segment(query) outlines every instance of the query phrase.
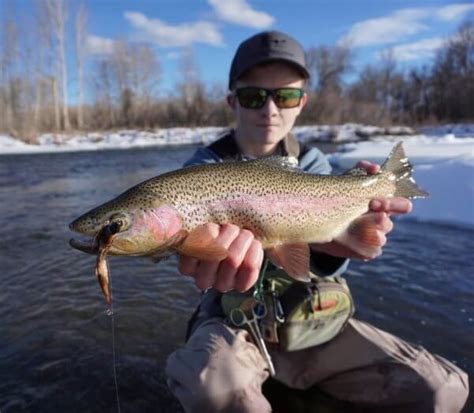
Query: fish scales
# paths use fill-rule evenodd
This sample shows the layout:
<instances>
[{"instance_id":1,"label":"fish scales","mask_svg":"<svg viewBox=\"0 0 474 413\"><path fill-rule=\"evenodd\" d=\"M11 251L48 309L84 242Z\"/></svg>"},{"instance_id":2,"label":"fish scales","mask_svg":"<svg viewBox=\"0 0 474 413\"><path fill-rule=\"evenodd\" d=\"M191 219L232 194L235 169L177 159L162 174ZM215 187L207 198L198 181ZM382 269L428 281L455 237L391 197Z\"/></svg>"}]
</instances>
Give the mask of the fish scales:
<instances>
[{"instance_id":1,"label":"fish scales","mask_svg":"<svg viewBox=\"0 0 474 413\"><path fill-rule=\"evenodd\" d=\"M134 209L146 212L155 210L157 196L164 203L173 206L183 218L183 228L189 231L201 224L211 222L220 224L231 223L253 230L265 244L269 245L273 242L281 243L287 240L293 242L304 234L302 241L322 242L328 239L328 222L333 229L329 232L334 233L342 229L343 221L349 220L367 210L369 201L376 197L393 195L395 184L389 173L372 176L328 176L312 175L292 169L282 168L267 162L234 162L197 166L186 168L156 177L134 187L115 199L96 209L95 215L99 217L114 209ZM373 182L373 185L362 185L363 182ZM338 219L339 215L344 215L344 220Z\"/></svg>"},{"instance_id":2,"label":"fish scales","mask_svg":"<svg viewBox=\"0 0 474 413\"><path fill-rule=\"evenodd\" d=\"M336 224L337 216L343 214L346 222L347 217L357 216L367 210L369 200L379 196L392 196L395 188L395 181L389 179L390 174L381 174L377 177L343 176L322 176L312 175L271 165L265 162L218 163L211 168L207 166L196 166L169 173L145 182L124 195L126 206L132 205L125 200L135 197L139 204L152 209L153 196L159 194L160 199L176 208L183 218L184 228L189 231L201 224L211 222L222 224L230 222L254 231L265 244L301 241L323 242L328 238L326 224L331 222L332 232L343 223ZM371 182L375 184L362 186L362 182Z\"/></svg>"},{"instance_id":3,"label":"fish scales","mask_svg":"<svg viewBox=\"0 0 474 413\"><path fill-rule=\"evenodd\" d=\"M72 230L94 237L94 241L88 244L73 239L69 242L74 248L98 255L96 272L106 300L110 299L107 284L108 277L104 261L107 254L145 256L159 259L174 252L205 260L223 260L228 253L201 225L207 223L225 224L230 223L251 230L261 242L270 260L296 279L303 280L309 273L309 243L324 243L336 239L346 243L353 235L352 223L368 210L370 201L375 198L398 196L409 198L426 197L428 193L418 188L411 176L412 168L405 155L401 144L397 144L378 174L362 175L356 169L343 176L311 175L291 166L287 158L277 157L244 162L217 163L190 167L166 173L137 185L110 201L85 213L70 224ZM375 223L370 222L359 235L360 255L372 250L370 245L377 239Z\"/></svg>"}]
</instances>

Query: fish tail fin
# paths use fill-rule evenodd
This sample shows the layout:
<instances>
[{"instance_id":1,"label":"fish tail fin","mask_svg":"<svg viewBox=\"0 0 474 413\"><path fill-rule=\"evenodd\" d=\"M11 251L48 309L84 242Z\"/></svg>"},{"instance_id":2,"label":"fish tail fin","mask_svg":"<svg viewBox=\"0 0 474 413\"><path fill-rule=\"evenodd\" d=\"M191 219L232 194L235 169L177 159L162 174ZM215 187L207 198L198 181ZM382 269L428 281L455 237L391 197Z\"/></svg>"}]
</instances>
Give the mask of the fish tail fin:
<instances>
[{"instance_id":1,"label":"fish tail fin","mask_svg":"<svg viewBox=\"0 0 474 413\"><path fill-rule=\"evenodd\" d=\"M388 172L395 175L396 185L396 189L394 195L396 197L402 197L410 199L417 198L425 198L429 196L429 193L418 187L412 176L413 168L405 154L402 142L398 142L395 146L386 160L381 167L381 172Z\"/></svg>"}]
</instances>

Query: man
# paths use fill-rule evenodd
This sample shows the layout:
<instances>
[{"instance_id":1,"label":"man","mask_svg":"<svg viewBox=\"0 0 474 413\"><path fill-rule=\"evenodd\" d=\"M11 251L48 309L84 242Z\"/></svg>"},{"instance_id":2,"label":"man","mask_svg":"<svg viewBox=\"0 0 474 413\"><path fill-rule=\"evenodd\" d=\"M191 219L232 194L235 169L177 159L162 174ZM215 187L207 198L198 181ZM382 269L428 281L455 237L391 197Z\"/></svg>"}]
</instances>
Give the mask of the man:
<instances>
[{"instance_id":1,"label":"man","mask_svg":"<svg viewBox=\"0 0 474 413\"><path fill-rule=\"evenodd\" d=\"M268 366L246 330L232 327L225 323L220 303L222 294L231 290L246 291L255 284L264 258L262 247L251 232L231 224L221 225L207 224L207 229L228 252L228 257L222 262L201 261L185 256L180 256L179 269L183 274L194 277L197 287L204 290L200 305L190 324L190 336L185 346L171 355L166 366L170 388L188 412L270 412L271 408L261 391L262 383L269 377ZM467 376L455 366L443 359L365 323L351 319L345 329L327 343L297 351L287 352L269 349L276 371L275 379L295 389L307 389L315 385L333 398L380 411L427 412L459 412L467 397ZM235 129L208 147L199 149L187 164L221 162L230 159L246 160L274 154L297 157L300 168L311 173L327 174L331 169L324 156L316 149L301 148L290 132L307 99L303 89L309 76L302 48L294 39L280 32L262 32L248 39L239 46L230 69L228 103L234 112L236 120ZM311 245L311 270L321 275L341 274L345 269L349 257L368 260L379 256L393 225L389 215L410 213L411 203L404 198L372 199L369 212L354 223L361 231L353 231L351 236L325 244ZM367 224L376 229L377 242L368 249L359 235ZM370 173L377 173L379 166L362 161L358 165Z\"/></svg>"}]
</instances>

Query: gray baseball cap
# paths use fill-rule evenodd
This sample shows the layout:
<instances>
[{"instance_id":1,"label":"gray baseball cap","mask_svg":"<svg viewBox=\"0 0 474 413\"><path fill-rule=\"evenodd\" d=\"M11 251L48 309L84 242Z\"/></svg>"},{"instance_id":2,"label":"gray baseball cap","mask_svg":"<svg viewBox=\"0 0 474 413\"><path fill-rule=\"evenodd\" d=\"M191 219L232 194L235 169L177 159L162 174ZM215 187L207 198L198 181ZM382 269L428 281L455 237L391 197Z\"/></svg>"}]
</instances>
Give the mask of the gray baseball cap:
<instances>
[{"instance_id":1,"label":"gray baseball cap","mask_svg":"<svg viewBox=\"0 0 474 413\"><path fill-rule=\"evenodd\" d=\"M239 46L232 61L229 76L229 89L231 89L234 82L238 79L248 70L252 67L259 64L276 61L283 61L291 64L301 72L302 76L306 79L311 76L306 66L305 52L301 45L294 39L288 35L277 31L265 31L255 35L242 42Z\"/></svg>"}]
</instances>

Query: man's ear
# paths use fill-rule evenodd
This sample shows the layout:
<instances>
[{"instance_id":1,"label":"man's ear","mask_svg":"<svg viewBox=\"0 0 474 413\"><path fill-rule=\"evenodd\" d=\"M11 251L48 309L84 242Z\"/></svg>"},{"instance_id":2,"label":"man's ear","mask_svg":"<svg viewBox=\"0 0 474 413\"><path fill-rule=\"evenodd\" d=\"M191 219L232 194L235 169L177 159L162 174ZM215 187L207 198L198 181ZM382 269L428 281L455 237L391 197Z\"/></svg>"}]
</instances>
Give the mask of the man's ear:
<instances>
[{"instance_id":1,"label":"man's ear","mask_svg":"<svg viewBox=\"0 0 474 413\"><path fill-rule=\"evenodd\" d=\"M236 106L236 97L234 93L230 92L227 95L226 99L228 104L231 108L231 109L235 110Z\"/></svg>"},{"instance_id":2,"label":"man's ear","mask_svg":"<svg viewBox=\"0 0 474 413\"><path fill-rule=\"evenodd\" d=\"M306 105L308 98L308 96L306 92L305 92L302 97L301 99L300 106L301 104L301 109Z\"/></svg>"}]
</instances>

